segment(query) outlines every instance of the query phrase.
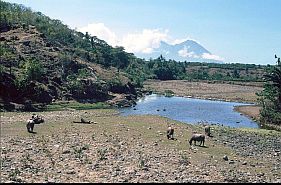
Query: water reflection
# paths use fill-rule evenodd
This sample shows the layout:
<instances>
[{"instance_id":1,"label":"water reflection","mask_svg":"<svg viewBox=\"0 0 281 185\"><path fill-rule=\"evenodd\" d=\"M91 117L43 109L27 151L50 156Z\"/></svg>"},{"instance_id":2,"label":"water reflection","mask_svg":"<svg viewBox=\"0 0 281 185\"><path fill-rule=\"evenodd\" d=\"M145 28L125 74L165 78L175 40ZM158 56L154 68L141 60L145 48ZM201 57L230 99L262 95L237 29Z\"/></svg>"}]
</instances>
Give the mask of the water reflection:
<instances>
[{"instance_id":1,"label":"water reflection","mask_svg":"<svg viewBox=\"0 0 281 185\"><path fill-rule=\"evenodd\" d=\"M250 105L248 104L231 102L215 101L198 99L178 97L166 97L153 94L144 97L138 101L136 106L131 108L120 108L121 115L127 116L128 115L144 115L146 114L159 115L173 119L179 121L187 123L197 124L201 122L207 122L210 124L222 124L226 126L235 127L240 127L259 128L258 124L247 117L235 111L234 110L234 106L243 105Z\"/></svg>"}]
</instances>

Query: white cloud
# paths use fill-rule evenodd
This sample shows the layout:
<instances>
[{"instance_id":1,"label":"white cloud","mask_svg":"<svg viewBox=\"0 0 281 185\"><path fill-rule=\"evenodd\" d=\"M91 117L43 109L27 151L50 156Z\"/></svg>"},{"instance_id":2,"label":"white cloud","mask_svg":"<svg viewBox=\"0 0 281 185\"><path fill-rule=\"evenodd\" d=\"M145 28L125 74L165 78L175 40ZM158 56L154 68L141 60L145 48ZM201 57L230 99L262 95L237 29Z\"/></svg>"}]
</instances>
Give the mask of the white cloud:
<instances>
[{"instance_id":1,"label":"white cloud","mask_svg":"<svg viewBox=\"0 0 281 185\"><path fill-rule=\"evenodd\" d=\"M187 40L191 40L196 41L198 44L199 42L195 40L190 38L178 39L172 39L168 34L169 30L157 29L144 29L140 32L128 33L122 36L117 36L110 28L106 27L104 23L91 23L84 27L78 28L78 31L85 33L88 32L91 36L96 36L100 39L105 40L109 44L113 46L123 46L127 52L138 53L144 53L148 54L153 52L156 47L157 49L160 45L160 42L163 41L173 45L181 43ZM189 48L184 47L182 50L178 51L178 54L183 57L201 58L193 52L188 51ZM218 56L209 54L205 52L201 57L205 59L224 60L224 59Z\"/></svg>"},{"instance_id":2,"label":"white cloud","mask_svg":"<svg viewBox=\"0 0 281 185\"><path fill-rule=\"evenodd\" d=\"M113 46L116 46L118 43L116 34L113 32L102 23L91 23L84 27L80 28L78 28L78 31L85 33L87 32L91 35L93 36L97 36L100 39L104 40L109 44Z\"/></svg>"},{"instance_id":3,"label":"white cloud","mask_svg":"<svg viewBox=\"0 0 281 185\"><path fill-rule=\"evenodd\" d=\"M166 41L168 36L168 30L162 31L158 29L144 29L142 32L138 33L130 33L123 37L123 38L120 43L120 45L124 46L128 52L145 53L149 53L153 52L153 49L159 47L161 41Z\"/></svg>"},{"instance_id":4,"label":"white cloud","mask_svg":"<svg viewBox=\"0 0 281 185\"><path fill-rule=\"evenodd\" d=\"M194 51L190 52L189 52L187 47L185 45L183 49L178 51L179 56L183 57L198 58L200 57L193 52Z\"/></svg>"},{"instance_id":5,"label":"white cloud","mask_svg":"<svg viewBox=\"0 0 281 185\"><path fill-rule=\"evenodd\" d=\"M91 36L96 36L100 39L104 40L109 44L113 46L123 46L126 50L127 52L140 53L152 53L154 49L159 47L161 41L167 41L168 35L169 30L151 29L144 29L140 32L134 33L129 33L125 35L122 37L117 37L117 35L102 23L91 23L84 27L80 28L77 30L84 33L88 32Z\"/></svg>"},{"instance_id":6,"label":"white cloud","mask_svg":"<svg viewBox=\"0 0 281 185\"><path fill-rule=\"evenodd\" d=\"M224 58L220 57L221 56L214 55L207 53L203 53L202 56L202 58L206 59L210 59L215 60L224 61Z\"/></svg>"}]
</instances>

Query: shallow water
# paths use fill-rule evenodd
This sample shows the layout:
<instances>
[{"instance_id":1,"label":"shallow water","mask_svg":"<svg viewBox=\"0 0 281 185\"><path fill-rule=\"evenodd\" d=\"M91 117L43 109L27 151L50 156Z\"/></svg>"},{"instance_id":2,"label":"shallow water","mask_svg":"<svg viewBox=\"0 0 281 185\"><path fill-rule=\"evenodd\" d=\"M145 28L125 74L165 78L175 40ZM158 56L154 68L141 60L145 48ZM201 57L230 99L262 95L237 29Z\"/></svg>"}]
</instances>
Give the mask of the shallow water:
<instances>
[{"instance_id":1,"label":"shallow water","mask_svg":"<svg viewBox=\"0 0 281 185\"><path fill-rule=\"evenodd\" d=\"M254 128L259 128L258 124L247 117L235 111L234 110L234 106L243 105L250 105L250 104L230 102L216 101L197 99L192 98L176 97L168 97L152 94L140 99L135 107L124 108L120 108L121 115L125 116L130 115L145 115L149 114L156 115L160 115L175 120L187 123L196 124L204 122L208 122L210 124L218 124L231 127L237 128L241 127Z\"/></svg>"}]
</instances>

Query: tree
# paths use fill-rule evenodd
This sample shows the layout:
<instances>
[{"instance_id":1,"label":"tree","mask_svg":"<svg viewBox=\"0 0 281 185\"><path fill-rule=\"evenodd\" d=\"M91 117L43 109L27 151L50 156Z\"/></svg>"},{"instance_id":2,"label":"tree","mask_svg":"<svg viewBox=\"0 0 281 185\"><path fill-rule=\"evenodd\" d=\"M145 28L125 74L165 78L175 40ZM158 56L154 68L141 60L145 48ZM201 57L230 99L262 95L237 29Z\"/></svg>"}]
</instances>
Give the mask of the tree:
<instances>
[{"instance_id":1,"label":"tree","mask_svg":"<svg viewBox=\"0 0 281 185\"><path fill-rule=\"evenodd\" d=\"M88 32L86 32L85 37L86 40L88 41L90 37Z\"/></svg>"},{"instance_id":2,"label":"tree","mask_svg":"<svg viewBox=\"0 0 281 185\"><path fill-rule=\"evenodd\" d=\"M267 81L270 84L267 84L271 87L271 91L275 93L273 94L276 94L276 99L278 107L278 110L281 111L281 67L280 63L279 66L277 63L277 66L273 68L272 72L270 74L266 74L265 77Z\"/></svg>"},{"instance_id":3,"label":"tree","mask_svg":"<svg viewBox=\"0 0 281 185\"><path fill-rule=\"evenodd\" d=\"M240 78L240 74L238 70L235 68L233 72L233 78Z\"/></svg>"},{"instance_id":4,"label":"tree","mask_svg":"<svg viewBox=\"0 0 281 185\"><path fill-rule=\"evenodd\" d=\"M91 37L91 46L93 50L94 47L94 37Z\"/></svg>"},{"instance_id":5,"label":"tree","mask_svg":"<svg viewBox=\"0 0 281 185\"><path fill-rule=\"evenodd\" d=\"M272 124L281 125L281 65L277 63L277 65L270 68L266 75L264 75L266 83L264 84L264 88L262 92L257 94L259 97L259 103L261 104L262 108L260 114L262 124L263 123L268 124L266 123Z\"/></svg>"}]
</instances>

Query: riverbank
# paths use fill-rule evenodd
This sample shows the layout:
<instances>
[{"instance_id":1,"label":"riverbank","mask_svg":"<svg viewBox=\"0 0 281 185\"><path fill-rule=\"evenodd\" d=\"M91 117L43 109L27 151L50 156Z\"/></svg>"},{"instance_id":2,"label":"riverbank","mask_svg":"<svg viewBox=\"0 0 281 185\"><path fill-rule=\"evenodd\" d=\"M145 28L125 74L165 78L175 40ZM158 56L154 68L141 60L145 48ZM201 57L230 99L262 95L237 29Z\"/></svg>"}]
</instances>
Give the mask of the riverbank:
<instances>
[{"instance_id":1,"label":"riverbank","mask_svg":"<svg viewBox=\"0 0 281 185\"><path fill-rule=\"evenodd\" d=\"M250 103L254 103L254 105L244 106L236 106L234 110L250 118L254 121L259 123L259 114L261 107L256 105L258 96L256 94L263 90L263 82L251 82L253 83L245 82L207 82L209 81L192 82L184 80L171 80L165 81L153 80L149 80L144 83L144 89L155 92L155 93L164 94L173 92L173 94L177 96L194 98L211 100L215 100L231 102ZM260 125L264 128L276 130L281 131L281 127L276 125Z\"/></svg>"},{"instance_id":2,"label":"riverbank","mask_svg":"<svg viewBox=\"0 0 281 185\"><path fill-rule=\"evenodd\" d=\"M156 93L166 94L165 92L169 91L176 95L184 97L200 98L204 99L219 100L235 102L248 103L257 103L257 97L256 93L261 92L263 88L260 83L249 85L249 83L245 83L241 82L236 84L222 83L216 82L218 83L204 82L192 82L184 80L171 80L165 81L153 80L149 80L144 83L144 89L150 90Z\"/></svg>"},{"instance_id":3,"label":"riverbank","mask_svg":"<svg viewBox=\"0 0 281 185\"><path fill-rule=\"evenodd\" d=\"M162 94L170 90L177 96L197 98L201 99L216 100L231 102L250 103L256 103L258 98L256 93L262 91L261 83L254 83L250 85L249 83L245 82L235 83L237 84L224 83L192 82L181 80L159 81L155 80L145 81L144 88L151 90L154 92ZM256 105L248 105L246 106L236 106L234 110L250 118L254 121L259 122L259 115L260 107Z\"/></svg>"},{"instance_id":4,"label":"riverbank","mask_svg":"<svg viewBox=\"0 0 281 185\"><path fill-rule=\"evenodd\" d=\"M249 117L250 118L255 121L259 121L260 117L260 111L261 107L257 105L247 105L245 106L235 106L234 110L241 113L242 114Z\"/></svg>"},{"instance_id":5,"label":"riverbank","mask_svg":"<svg viewBox=\"0 0 281 185\"><path fill-rule=\"evenodd\" d=\"M205 147L194 146L190 147L188 141L193 132L203 133L203 128L199 125L185 124L158 116L131 116L125 117L121 116L114 109L103 109L101 110L76 110L45 112L39 113L45 119L45 123L35 126L36 134L26 133L25 122L32 113L19 113L5 112L1 117L1 157L2 161L1 174L1 182L19 182L23 183L42 182L130 182L134 183L139 182L256 182L281 182L280 174L281 170L280 162L281 133L262 129L233 129L226 127L212 126L212 137L206 137ZM175 140L167 140L165 133L168 124L175 124ZM79 121L82 116L86 120L97 122L94 124L85 124L73 123L73 121Z\"/></svg>"}]
</instances>

